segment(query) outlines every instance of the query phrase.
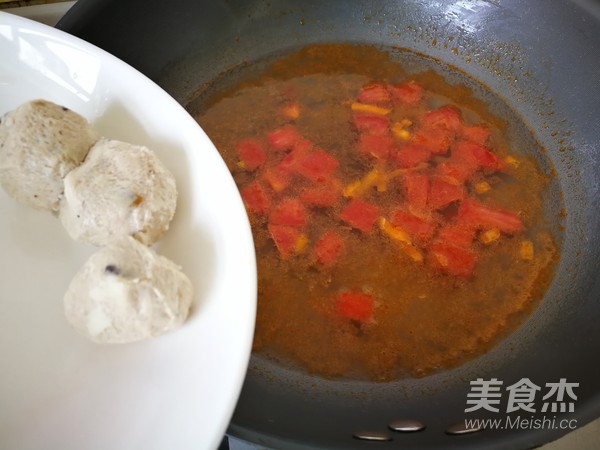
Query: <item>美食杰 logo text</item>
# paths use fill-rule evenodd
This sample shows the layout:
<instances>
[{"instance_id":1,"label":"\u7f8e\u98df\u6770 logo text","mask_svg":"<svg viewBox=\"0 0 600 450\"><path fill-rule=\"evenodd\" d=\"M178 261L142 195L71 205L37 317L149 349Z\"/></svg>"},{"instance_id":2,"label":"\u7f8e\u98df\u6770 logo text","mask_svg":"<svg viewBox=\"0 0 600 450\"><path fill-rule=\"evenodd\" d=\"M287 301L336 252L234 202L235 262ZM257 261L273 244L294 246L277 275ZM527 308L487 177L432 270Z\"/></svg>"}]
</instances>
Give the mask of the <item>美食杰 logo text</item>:
<instances>
[{"instance_id":1,"label":"\u7f8e\u98df\u6770 logo text","mask_svg":"<svg viewBox=\"0 0 600 450\"><path fill-rule=\"evenodd\" d=\"M577 427L577 419L564 415L575 412L575 402L578 398L574 390L579 387L579 383L568 382L566 378L562 378L555 382L548 382L541 386L533 382L528 378L523 378L513 384L504 386L504 382L496 378L488 379L479 378L470 382L470 391L467 395L465 413L484 411L507 414L505 418L465 419L465 428L470 429L505 429L514 430L551 429L572 430Z\"/></svg>"}]
</instances>

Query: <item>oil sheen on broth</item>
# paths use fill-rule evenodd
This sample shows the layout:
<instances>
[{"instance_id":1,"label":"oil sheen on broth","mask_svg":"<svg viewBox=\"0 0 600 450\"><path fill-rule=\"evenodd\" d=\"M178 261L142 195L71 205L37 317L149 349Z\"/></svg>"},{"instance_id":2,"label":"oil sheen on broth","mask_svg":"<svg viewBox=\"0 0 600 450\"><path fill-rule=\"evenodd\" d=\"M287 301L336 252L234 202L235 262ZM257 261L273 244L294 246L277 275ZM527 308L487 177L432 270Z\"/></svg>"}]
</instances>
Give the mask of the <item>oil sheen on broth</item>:
<instances>
[{"instance_id":1,"label":"oil sheen on broth","mask_svg":"<svg viewBox=\"0 0 600 450\"><path fill-rule=\"evenodd\" d=\"M545 291L557 260L559 241L548 219L552 214L542 201L552 180L551 169L530 155L541 152L531 135L514 143L507 138L508 124L472 91L479 88L463 74L450 72L450 78L431 68L440 64L415 54L396 52L393 59L388 53L368 46L316 45L235 71L217 80L188 106L221 153L242 193L253 229L258 262L258 309L253 351L318 376L343 377L383 381L406 377L420 377L459 365L489 350L527 317Z\"/></svg>"}]
</instances>

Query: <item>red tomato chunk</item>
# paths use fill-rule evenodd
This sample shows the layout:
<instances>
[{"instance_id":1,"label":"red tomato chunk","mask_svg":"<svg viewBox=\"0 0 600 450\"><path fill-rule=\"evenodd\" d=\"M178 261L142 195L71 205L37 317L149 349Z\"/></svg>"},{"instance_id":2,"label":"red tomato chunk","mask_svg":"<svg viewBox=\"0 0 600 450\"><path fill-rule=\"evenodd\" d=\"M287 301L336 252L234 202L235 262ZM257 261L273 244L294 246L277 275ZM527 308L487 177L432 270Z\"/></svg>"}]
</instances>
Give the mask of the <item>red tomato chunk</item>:
<instances>
[{"instance_id":1,"label":"red tomato chunk","mask_svg":"<svg viewBox=\"0 0 600 450\"><path fill-rule=\"evenodd\" d=\"M427 162L431 158L431 153L426 147L419 145L412 144L408 144L403 146L397 151L396 155L396 159L398 167L403 168L409 168L414 167L421 163Z\"/></svg>"},{"instance_id":2,"label":"red tomato chunk","mask_svg":"<svg viewBox=\"0 0 600 450\"><path fill-rule=\"evenodd\" d=\"M463 186L453 184L436 177L432 179L428 197L428 205L433 209L439 209L447 206L450 204L463 199L465 195Z\"/></svg>"},{"instance_id":3,"label":"red tomato chunk","mask_svg":"<svg viewBox=\"0 0 600 450\"><path fill-rule=\"evenodd\" d=\"M473 274L478 256L473 252L469 250L442 242L434 242L430 248L430 262L432 266L440 269L444 272L451 275L468 278Z\"/></svg>"},{"instance_id":4,"label":"red tomato chunk","mask_svg":"<svg viewBox=\"0 0 600 450\"><path fill-rule=\"evenodd\" d=\"M470 167L495 170L500 170L503 166L503 164L496 155L485 147L474 142L466 141L459 141L452 150L452 158L461 162Z\"/></svg>"},{"instance_id":5,"label":"red tomato chunk","mask_svg":"<svg viewBox=\"0 0 600 450\"><path fill-rule=\"evenodd\" d=\"M282 159L278 166L282 171L289 172L293 172L297 170L301 163L309 154L313 147L313 145L309 140L302 139L297 141L290 152Z\"/></svg>"},{"instance_id":6,"label":"red tomato chunk","mask_svg":"<svg viewBox=\"0 0 600 450\"><path fill-rule=\"evenodd\" d=\"M452 136L448 131L441 129L433 129L431 130L421 130L414 135L412 142L426 148L431 153L437 155L443 155L447 153L452 142Z\"/></svg>"},{"instance_id":7,"label":"red tomato chunk","mask_svg":"<svg viewBox=\"0 0 600 450\"><path fill-rule=\"evenodd\" d=\"M271 207L271 201L265 190L259 182L256 181L243 188L240 192L243 202L248 210L254 213L265 213L269 211Z\"/></svg>"},{"instance_id":8,"label":"red tomato chunk","mask_svg":"<svg viewBox=\"0 0 600 450\"><path fill-rule=\"evenodd\" d=\"M317 185L303 189L300 195L300 200L308 206L321 207L331 207L339 200L340 196L341 188L338 181L333 180L329 182L321 183Z\"/></svg>"},{"instance_id":9,"label":"red tomato chunk","mask_svg":"<svg viewBox=\"0 0 600 450\"><path fill-rule=\"evenodd\" d=\"M327 266L333 264L344 250L344 240L333 230L329 230L324 232L315 245L314 252L317 262L324 266Z\"/></svg>"},{"instance_id":10,"label":"red tomato chunk","mask_svg":"<svg viewBox=\"0 0 600 450\"><path fill-rule=\"evenodd\" d=\"M298 165L297 170L300 174L315 182L323 181L329 178L339 165L338 160L323 150L316 150L303 158Z\"/></svg>"},{"instance_id":11,"label":"red tomato chunk","mask_svg":"<svg viewBox=\"0 0 600 450\"><path fill-rule=\"evenodd\" d=\"M366 233L370 232L379 215L379 210L376 206L358 199L353 199L345 209L340 213L340 218L354 228L358 229Z\"/></svg>"},{"instance_id":12,"label":"red tomato chunk","mask_svg":"<svg viewBox=\"0 0 600 450\"><path fill-rule=\"evenodd\" d=\"M356 128L359 132L363 132L374 135L379 135L379 136L387 134L389 127L389 120L385 117L380 116L371 114L355 114L353 117L354 124Z\"/></svg>"},{"instance_id":13,"label":"red tomato chunk","mask_svg":"<svg viewBox=\"0 0 600 450\"><path fill-rule=\"evenodd\" d=\"M372 296L367 294L350 292L341 292L336 297L336 311L341 317L362 322L368 321L373 317L374 301Z\"/></svg>"},{"instance_id":14,"label":"red tomato chunk","mask_svg":"<svg viewBox=\"0 0 600 450\"><path fill-rule=\"evenodd\" d=\"M454 107L443 107L436 110L430 111L423 116L422 122L422 126L426 128L439 128L451 131L456 131L461 127L462 121L460 113Z\"/></svg>"},{"instance_id":15,"label":"red tomato chunk","mask_svg":"<svg viewBox=\"0 0 600 450\"><path fill-rule=\"evenodd\" d=\"M520 233L524 228L520 217L514 213L500 209L496 209L488 207L477 201L472 199L466 199L461 203L458 214L458 219L461 223L476 229L496 229L508 234L513 234Z\"/></svg>"},{"instance_id":16,"label":"red tomato chunk","mask_svg":"<svg viewBox=\"0 0 600 450\"><path fill-rule=\"evenodd\" d=\"M360 92L357 98L359 102L376 105L379 104L386 104L390 102L391 98L390 94L385 84L371 84L363 87Z\"/></svg>"},{"instance_id":17,"label":"red tomato chunk","mask_svg":"<svg viewBox=\"0 0 600 450\"><path fill-rule=\"evenodd\" d=\"M297 129L292 125L286 125L267 134L267 139L269 143L274 149L282 151L289 150L293 148L294 144L300 140L301 136Z\"/></svg>"},{"instance_id":18,"label":"red tomato chunk","mask_svg":"<svg viewBox=\"0 0 600 450\"><path fill-rule=\"evenodd\" d=\"M421 173L413 172L409 172L404 175L404 185L406 200L410 209L417 211L421 211L425 209L428 201L429 189L430 182L428 175Z\"/></svg>"},{"instance_id":19,"label":"red tomato chunk","mask_svg":"<svg viewBox=\"0 0 600 450\"><path fill-rule=\"evenodd\" d=\"M268 227L269 232L282 258L287 260L295 251L296 245L301 234L297 227L283 225L279 225L270 223Z\"/></svg>"},{"instance_id":20,"label":"red tomato chunk","mask_svg":"<svg viewBox=\"0 0 600 450\"><path fill-rule=\"evenodd\" d=\"M360 136L358 144L359 151L364 154L380 159L388 159L394 146L394 140L389 136L383 135L364 134Z\"/></svg>"},{"instance_id":21,"label":"red tomato chunk","mask_svg":"<svg viewBox=\"0 0 600 450\"><path fill-rule=\"evenodd\" d=\"M236 149L244 168L250 170L254 170L266 162L267 156L262 143L256 139L250 138L241 140L237 145Z\"/></svg>"},{"instance_id":22,"label":"red tomato chunk","mask_svg":"<svg viewBox=\"0 0 600 450\"><path fill-rule=\"evenodd\" d=\"M297 199L293 198L289 198L281 201L273 210L269 218L269 222L272 224L299 227L305 225L308 219L308 214L303 204Z\"/></svg>"},{"instance_id":23,"label":"red tomato chunk","mask_svg":"<svg viewBox=\"0 0 600 450\"><path fill-rule=\"evenodd\" d=\"M472 167L458 162L446 161L448 162L443 162L437 165L435 169L435 173L445 180L455 184L463 184L470 179L476 170Z\"/></svg>"},{"instance_id":24,"label":"red tomato chunk","mask_svg":"<svg viewBox=\"0 0 600 450\"><path fill-rule=\"evenodd\" d=\"M479 126L470 126L464 125L460 130L460 134L464 139L481 145L485 145L489 139L490 135L490 131L487 127Z\"/></svg>"},{"instance_id":25,"label":"red tomato chunk","mask_svg":"<svg viewBox=\"0 0 600 450\"><path fill-rule=\"evenodd\" d=\"M429 241L434 235L436 228L436 224L431 220L427 220L416 216L408 212L397 210L390 215L390 223L395 226L399 227L413 237L415 237L423 242Z\"/></svg>"},{"instance_id":26,"label":"red tomato chunk","mask_svg":"<svg viewBox=\"0 0 600 450\"><path fill-rule=\"evenodd\" d=\"M395 102L399 103L403 103L409 105L413 105L417 103L422 99L423 93L423 88L417 83L411 80L394 86L390 86L389 89Z\"/></svg>"}]
</instances>

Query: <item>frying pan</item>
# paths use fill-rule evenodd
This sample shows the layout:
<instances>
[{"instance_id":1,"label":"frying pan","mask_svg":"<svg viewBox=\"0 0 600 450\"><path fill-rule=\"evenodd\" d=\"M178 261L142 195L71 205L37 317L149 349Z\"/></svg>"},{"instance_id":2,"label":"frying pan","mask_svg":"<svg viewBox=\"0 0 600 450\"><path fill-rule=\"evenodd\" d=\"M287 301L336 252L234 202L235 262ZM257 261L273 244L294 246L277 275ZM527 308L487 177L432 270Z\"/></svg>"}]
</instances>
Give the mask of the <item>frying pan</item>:
<instances>
[{"instance_id":1,"label":"frying pan","mask_svg":"<svg viewBox=\"0 0 600 450\"><path fill-rule=\"evenodd\" d=\"M600 176L600 3L547 0L436 0L323 1L313 0L182 0L167 2L159 0L79 0L57 26L105 49L147 74L184 105L220 75L240 66L313 43L348 42L412 50L458 68L497 94L527 125L546 153L533 156L552 163L556 172L554 180L562 194L546 198L558 210L563 202L565 215L553 225L562 239L561 256L552 282L539 306L524 324L485 355L458 368L424 378L382 383L322 379L276 365L253 354L229 434L271 448L385 449L390 448L531 448L555 439L568 432L570 427L522 425L520 429L485 429L474 433L453 434L448 427L473 417L505 419L506 414L479 410L477 415L464 412L472 380L497 378L507 386L525 378L540 386L563 379L578 384L573 412L545 413L548 420L574 419L578 427L600 416L600 327L597 320L600 313L600 226L598 183ZM391 431L387 424L400 419L418 420L427 428L410 434ZM362 430L369 433L362 437L389 439L377 443L357 438ZM538 409L535 414L519 411L524 419L543 418Z\"/></svg>"}]
</instances>

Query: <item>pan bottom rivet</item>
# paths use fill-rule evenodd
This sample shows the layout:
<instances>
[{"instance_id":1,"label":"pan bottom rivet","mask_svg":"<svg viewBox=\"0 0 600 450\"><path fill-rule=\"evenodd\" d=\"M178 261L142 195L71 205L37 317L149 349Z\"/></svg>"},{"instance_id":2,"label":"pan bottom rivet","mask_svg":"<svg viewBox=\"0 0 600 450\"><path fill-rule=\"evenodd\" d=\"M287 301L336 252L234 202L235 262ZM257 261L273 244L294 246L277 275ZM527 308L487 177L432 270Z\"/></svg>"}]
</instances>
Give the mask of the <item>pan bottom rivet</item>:
<instances>
[{"instance_id":1,"label":"pan bottom rivet","mask_svg":"<svg viewBox=\"0 0 600 450\"><path fill-rule=\"evenodd\" d=\"M391 441L393 438L391 434L386 432L380 431L360 431L353 434L353 437L360 440L373 441Z\"/></svg>"},{"instance_id":2,"label":"pan bottom rivet","mask_svg":"<svg viewBox=\"0 0 600 450\"><path fill-rule=\"evenodd\" d=\"M420 431L426 428L425 424L417 420L407 419L399 419L393 421L389 423L388 427L392 430L400 432L413 432Z\"/></svg>"}]
</instances>

